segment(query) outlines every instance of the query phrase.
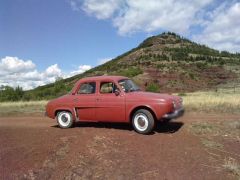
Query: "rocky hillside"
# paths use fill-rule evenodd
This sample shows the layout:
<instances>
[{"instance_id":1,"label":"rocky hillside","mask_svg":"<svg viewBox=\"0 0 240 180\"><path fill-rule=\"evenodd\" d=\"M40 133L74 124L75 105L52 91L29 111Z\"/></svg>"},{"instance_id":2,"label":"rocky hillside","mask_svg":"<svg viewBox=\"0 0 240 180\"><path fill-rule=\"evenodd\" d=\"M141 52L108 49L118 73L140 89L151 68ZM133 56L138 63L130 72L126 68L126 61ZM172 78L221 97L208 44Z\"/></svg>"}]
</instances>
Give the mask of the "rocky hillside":
<instances>
[{"instance_id":1,"label":"rocky hillside","mask_svg":"<svg viewBox=\"0 0 240 180\"><path fill-rule=\"evenodd\" d=\"M43 86L27 92L29 99L35 98L51 98L66 93L78 79L88 76L105 75L122 75L130 77L144 89L151 91L168 92L187 92L214 88L218 85L236 81L239 77L238 73L240 70L240 54L234 54L224 51L220 52L203 45L198 44L173 33L164 33L157 36L150 37L145 40L137 47L127 52L104 64L94 68L82 74L77 75L70 78L59 81L54 84Z\"/></svg>"}]
</instances>

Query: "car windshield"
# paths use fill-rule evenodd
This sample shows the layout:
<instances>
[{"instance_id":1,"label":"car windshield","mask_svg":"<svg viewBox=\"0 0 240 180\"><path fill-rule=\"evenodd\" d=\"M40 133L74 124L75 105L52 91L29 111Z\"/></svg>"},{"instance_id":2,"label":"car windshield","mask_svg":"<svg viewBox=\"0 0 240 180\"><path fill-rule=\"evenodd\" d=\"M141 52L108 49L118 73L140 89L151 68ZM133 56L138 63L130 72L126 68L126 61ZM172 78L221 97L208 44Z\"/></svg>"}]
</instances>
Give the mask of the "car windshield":
<instances>
[{"instance_id":1,"label":"car windshield","mask_svg":"<svg viewBox=\"0 0 240 180\"><path fill-rule=\"evenodd\" d=\"M119 84L125 92L127 92L140 91L140 89L132 80L128 79L125 79L121 80L118 82Z\"/></svg>"}]
</instances>

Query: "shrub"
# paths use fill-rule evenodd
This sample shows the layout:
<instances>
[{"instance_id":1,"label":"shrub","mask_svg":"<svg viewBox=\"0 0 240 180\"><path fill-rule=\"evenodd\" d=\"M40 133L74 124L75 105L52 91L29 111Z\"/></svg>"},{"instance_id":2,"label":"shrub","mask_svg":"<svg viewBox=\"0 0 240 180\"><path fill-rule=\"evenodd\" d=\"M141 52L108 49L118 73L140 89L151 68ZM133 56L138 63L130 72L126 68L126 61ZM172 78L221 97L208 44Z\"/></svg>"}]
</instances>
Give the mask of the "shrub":
<instances>
[{"instance_id":1,"label":"shrub","mask_svg":"<svg viewBox=\"0 0 240 180\"><path fill-rule=\"evenodd\" d=\"M148 86L147 84L146 91L153 92L159 92L160 90L159 85L155 83L150 83Z\"/></svg>"},{"instance_id":2,"label":"shrub","mask_svg":"<svg viewBox=\"0 0 240 180\"><path fill-rule=\"evenodd\" d=\"M130 77L133 77L143 73L143 71L139 68L137 67L133 68L135 67L130 67L132 68L125 69L118 72L119 75Z\"/></svg>"}]
</instances>

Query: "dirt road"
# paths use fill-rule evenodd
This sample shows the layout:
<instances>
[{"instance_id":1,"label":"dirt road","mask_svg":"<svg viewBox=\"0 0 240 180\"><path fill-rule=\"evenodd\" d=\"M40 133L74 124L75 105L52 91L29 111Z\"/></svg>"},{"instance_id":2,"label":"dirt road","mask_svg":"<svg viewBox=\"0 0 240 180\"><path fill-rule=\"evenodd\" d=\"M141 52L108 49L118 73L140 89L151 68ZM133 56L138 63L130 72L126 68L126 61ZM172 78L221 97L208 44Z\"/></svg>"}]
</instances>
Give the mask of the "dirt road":
<instances>
[{"instance_id":1,"label":"dirt road","mask_svg":"<svg viewBox=\"0 0 240 180\"><path fill-rule=\"evenodd\" d=\"M0 179L97 179L196 179L235 179L239 178L238 174L223 168L223 160L227 157L235 158L238 163L240 160L240 141L220 140L226 149L218 150L210 149L202 143L201 138L192 132L189 128L192 123L197 122L221 122L227 119L235 120L239 120L239 116L206 115L190 113L179 119L168 124L158 124L155 132L151 135L141 135L134 132L129 124L83 123L79 123L73 128L64 130L59 128L54 120L39 116L23 117L6 117L0 118ZM214 158L216 154L218 159Z\"/></svg>"}]
</instances>

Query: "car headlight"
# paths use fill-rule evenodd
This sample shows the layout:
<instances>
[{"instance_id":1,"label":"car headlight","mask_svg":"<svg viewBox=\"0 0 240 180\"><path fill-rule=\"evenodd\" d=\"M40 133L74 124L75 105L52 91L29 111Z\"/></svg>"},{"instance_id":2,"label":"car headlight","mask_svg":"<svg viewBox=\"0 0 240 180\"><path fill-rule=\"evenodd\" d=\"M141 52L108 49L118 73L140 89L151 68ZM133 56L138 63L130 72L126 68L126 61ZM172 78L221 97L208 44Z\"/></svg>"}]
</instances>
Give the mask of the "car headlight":
<instances>
[{"instance_id":1,"label":"car headlight","mask_svg":"<svg viewBox=\"0 0 240 180\"><path fill-rule=\"evenodd\" d=\"M172 105L173 103L173 108L176 109L176 104L173 100Z\"/></svg>"}]
</instances>

